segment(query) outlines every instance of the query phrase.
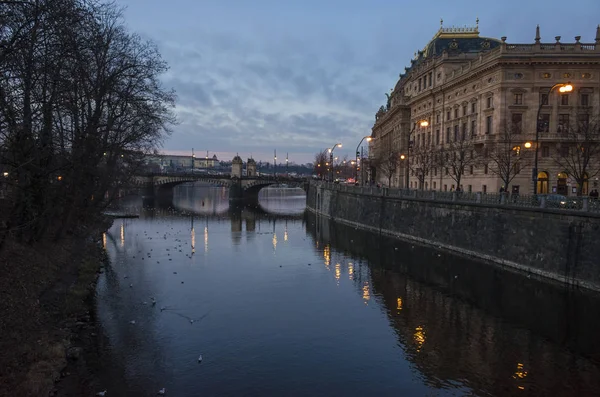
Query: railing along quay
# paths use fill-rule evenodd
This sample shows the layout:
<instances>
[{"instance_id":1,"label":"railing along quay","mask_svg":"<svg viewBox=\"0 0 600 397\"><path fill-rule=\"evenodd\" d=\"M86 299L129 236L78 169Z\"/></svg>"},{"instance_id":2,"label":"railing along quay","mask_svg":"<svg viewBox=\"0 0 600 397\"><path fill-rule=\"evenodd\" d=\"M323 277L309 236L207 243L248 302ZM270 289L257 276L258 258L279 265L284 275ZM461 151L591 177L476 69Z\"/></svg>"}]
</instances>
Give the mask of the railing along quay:
<instances>
[{"instance_id":1,"label":"railing along quay","mask_svg":"<svg viewBox=\"0 0 600 397\"><path fill-rule=\"evenodd\" d=\"M549 199L547 195L531 195L503 193L497 193L442 191L392 188L369 186L359 186L333 183L329 182L311 181L312 184L330 189L357 194L424 200L447 203L468 204L483 204L501 207L536 208L595 213L600 214L600 200L586 196L566 196L564 200Z\"/></svg>"}]
</instances>

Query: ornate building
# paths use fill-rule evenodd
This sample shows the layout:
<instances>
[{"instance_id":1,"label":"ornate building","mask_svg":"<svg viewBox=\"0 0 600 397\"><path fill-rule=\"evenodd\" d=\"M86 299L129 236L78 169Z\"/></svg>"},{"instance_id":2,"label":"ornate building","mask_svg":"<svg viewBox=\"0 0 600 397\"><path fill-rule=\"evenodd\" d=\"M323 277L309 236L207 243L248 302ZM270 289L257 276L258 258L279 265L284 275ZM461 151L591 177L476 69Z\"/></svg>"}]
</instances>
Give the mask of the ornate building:
<instances>
[{"instance_id":1,"label":"ornate building","mask_svg":"<svg viewBox=\"0 0 600 397\"><path fill-rule=\"evenodd\" d=\"M474 27L441 27L424 49L416 54L387 98L387 104L378 110L372 132L369 161L374 165L371 172L376 180L386 185L444 191L459 188L464 191L481 192L497 192L501 189L520 194L540 193L585 194L597 188L600 164L599 116L600 112L600 26L596 30L595 43L581 43L578 35L573 43L562 43L560 35L551 43L542 43L538 25L533 44L508 44L506 36L499 39L480 37L478 24Z\"/></svg>"}]
</instances>

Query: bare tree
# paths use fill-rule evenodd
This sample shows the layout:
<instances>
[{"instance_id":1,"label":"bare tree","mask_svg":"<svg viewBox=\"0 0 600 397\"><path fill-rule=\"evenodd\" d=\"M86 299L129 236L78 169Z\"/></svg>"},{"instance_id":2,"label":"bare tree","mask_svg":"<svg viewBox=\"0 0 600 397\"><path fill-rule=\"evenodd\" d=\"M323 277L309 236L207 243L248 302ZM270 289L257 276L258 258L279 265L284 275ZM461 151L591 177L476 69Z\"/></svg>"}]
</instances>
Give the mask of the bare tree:
<instances>
[{"instance_id":1,"label":"bare tree","mask_svg":"<svg viewBox=\"0 0 600 397\"><path fill-rule=\"evenodd\" d=\"M327 174L328 163L329 159L329 155L325 149L315 154L314 167L314 172L319 178L323 179Z\"/></svg>"},{"instance_id":2,"label":"bare tree","mask_svg":"<svg viewBox=\"0 0 600 397\"><path fill-rule=\"evenodd\" d=\"M169 133L168 126L175 121L173 114L174 93L162 88L159 76L168 69L154 45L126 31L120 12L113 4L100 4L93 0L39 0L13 4L0 4L0 130L0 165L8 173L14 192L4 229L0 231L0 242L9 231L19 239L31 242L42 238L50 232L56 237L76 227L103 209L112 193L132 175L141 163L142 156L158 147Z\"/></svg>"},{"instance_id":3,"label":"bare tree","mask_svg":"<svg viewBox=\"0 0 600 397\"><path fill-rule=\"evenodd\" d=\"M461 185L461 181L466 169L478 164L479 160L479 156L475 148L471 139L464 134L460 135L456 133L453 141L447 144L440 150L438 163L443 164L444 172L448 169L448 174L456 183L458 189Z\"/></svg>"},{"instance_id":4,"label":"bare tree","mask_svg":"<svg viewBox=\"0 0 600 397\"><path fill-rule=\"evenodd\" d=\"M522 138L520 126L512 123L505 123L498 136L498 139L480 156L481 164L491 164L489 170L500 178L506 190L510 183L520 172L520 171L531 163L531 158L527 154L527 149Z\"/></svg>"},{"instance_id":5,"label":"bare tree","mask_svg":"<svg viewBox=\"0 0 600 397\"><path fill-rule=\"evenodd\" d=\"M570 125L561 132L563 139L552 156L556 164L565 172L576 181L578 188L578 195L582 194L585 183L600 173L600 120L596 119L590 122L588 114L579 114L576 125Z\"/></svg>"},{"instance_id":6,"label":"bare tree","mask_svg":"<svg viewBox=\"0 0 600 397\"><path fill-rule=\"evenodd\" d=\"M400 158L400 153L396 150L390 145L385 146L380 148L375 157L371 160L373 165L377 170L380 173L389 181L387 186L391 186L391 182L393 177L396 173L398 171Z\"/></svg>"},{"instance_id":7,"label":"bare tree","mask_svg":"<svg viewBox=\"0 0 600 397\"><path fill-rule=\"evenodd\" d=\"M421 145L411 150L409 161L409 167L411 171L417 178L419 189L424 189L425 180L436 165L436 157L434 152L423 145Z\"/></svg>"}]
</instances>

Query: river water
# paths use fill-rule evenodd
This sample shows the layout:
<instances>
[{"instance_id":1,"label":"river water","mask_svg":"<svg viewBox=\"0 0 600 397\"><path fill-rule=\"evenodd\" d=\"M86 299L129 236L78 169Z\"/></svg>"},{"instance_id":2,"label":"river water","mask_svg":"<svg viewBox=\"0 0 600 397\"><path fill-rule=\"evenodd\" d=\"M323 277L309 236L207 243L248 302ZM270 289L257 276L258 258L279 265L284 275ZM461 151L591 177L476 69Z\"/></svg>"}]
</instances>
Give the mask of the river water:
<instances>
[{"instance_id":1,"label":"river water","mask_svg":"<svg viewBox=\"0 0 600 397\"><path fill-rule=\"evenodd\" d=\"M135 199L127 205L141 213L138 219L117 219L103 240L111 262L100 277L97 288L97 320L100 331L100 390L108 389L107 396L153 396L164 387L168 396L488 396L527 395L579 396L600 395L600 336L599 298L564 290L487 266L332 223L304 212L305 198L301 189L263 189L259 208L230 208L227 189L191 185L176 187L172 207L143 207Z\"/></svg>"}]
</instances>

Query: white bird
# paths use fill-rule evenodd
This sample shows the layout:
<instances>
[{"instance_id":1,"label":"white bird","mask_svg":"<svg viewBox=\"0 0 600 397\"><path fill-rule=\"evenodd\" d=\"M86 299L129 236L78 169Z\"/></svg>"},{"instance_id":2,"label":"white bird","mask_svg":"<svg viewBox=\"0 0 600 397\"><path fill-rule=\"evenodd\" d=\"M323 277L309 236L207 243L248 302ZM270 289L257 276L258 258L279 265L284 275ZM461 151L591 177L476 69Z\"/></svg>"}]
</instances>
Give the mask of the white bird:
<instances>
[{"instance_id":1,"label":"white bird","mask_svg":"<svg viewBox=\"0 0 600 397\"><path fill-rule=\"evenodd\" d=\"M131 324L135 324L136 323L135 320L131 320L130 323Z\"/></svg>"},{"instance_id":2,"label":"white bird","mask_svg":"<svg viewBox=\"0 0 600 397\"><path fill-rule=\"evenodd\" d=\"M95 394L98 396L103 397L106 395L107 390L102 391Z\"/></svg>"},{"instance_id":3,"label":"white bird","mask_svg":"<svg viewBox=\"0 0 600 397\"><path fill-rule=\"evenodd\" d=\"M202 355L199 355L198 361L199 363L202 362L203 358Z\"/></svg>"},{"instance_id":4,"label":"white bird","mask_svg":"<svg viewBox=\"0 0 600 397\"><path fill-rule=\"evenodd\" d=\"M167 389L163 388L159 390L157 394L160 395L164 395L166 394L166 390Z\"/></svg>"},{"instance_id":5,"label":"white bird","mask_svg":"<svg viewBox=\"0 0 600 397\"><path fill-rule=\"evenodd\" d=\"M156 305L157 302L156 301L154 297L152 297L151 300L152 305Z\"/></svg>"}]
</instances>

